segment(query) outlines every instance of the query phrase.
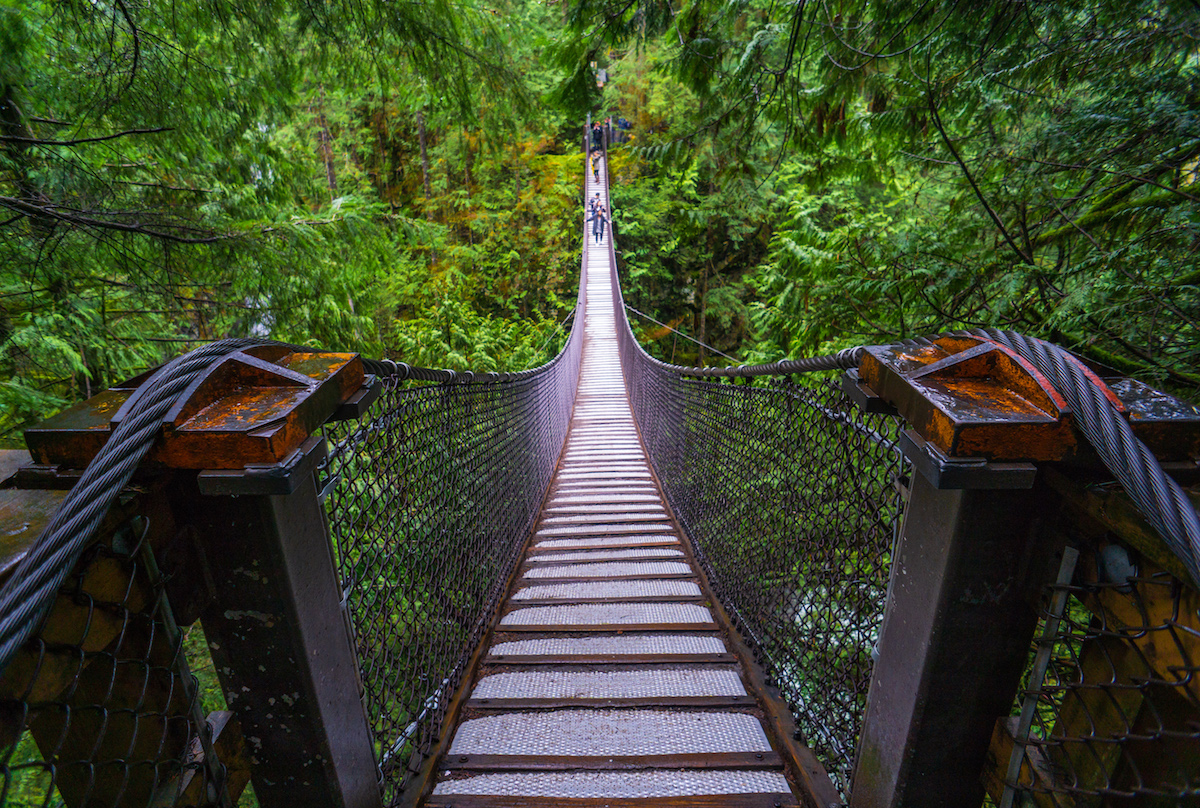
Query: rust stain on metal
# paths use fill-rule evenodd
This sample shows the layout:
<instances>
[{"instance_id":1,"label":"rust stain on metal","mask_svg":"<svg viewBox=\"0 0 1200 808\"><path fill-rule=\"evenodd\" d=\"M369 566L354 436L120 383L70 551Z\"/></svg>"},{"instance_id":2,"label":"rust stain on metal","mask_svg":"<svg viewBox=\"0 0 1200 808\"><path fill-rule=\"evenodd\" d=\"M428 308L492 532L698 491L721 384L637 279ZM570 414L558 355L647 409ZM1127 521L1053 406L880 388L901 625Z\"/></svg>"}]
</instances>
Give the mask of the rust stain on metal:
<instances>
[{"instance_id":1,"label":"rust stain on metal","mask_svg":"<svg viewBox=\"0 0 1200 808\"><path fill-rule=\"evenodd\" d=\"M859 371L862 380L882 398L897 408L920 436L950 457L979 457L996 461L1055 461L1076 458L1082 449L1076 433L1073 414L1060 393L1029 361L995 341L973 337L943 337L921 346L883 346L870 349L864 356ZM1129 422L1135 434L1162 460L1193 460L1200 455L1200 409L1135 380L1122 377L1105 377L1081 360L1069 355L1069 359Z\"/></svg>"},{"instance_id":2,"label":"rust stain on metal","mask_svg":"<svg viewBox=\"0 0 1200 808\"><path fill-rule=\"evenodd\" d=\"M998 344L983 339L946 337L915 349L898 346L876 347L864 355L860 372L868 385L894 405L924 439L950 457L981 457L991 460L1060 460L1071 455L1077 446L1066 403L1055 389L1030 363Z\"/></svg>"},{"instance_id":3,"label":"rust stain on metal","mask_svg":"<svg viewBox=\"0 0 1200 808\"><path fill-rule=\"evenodd\" d=\"M261 346L230 354L210 367L185 391L179 403L164 417L163 433L145 461L151 465L190 469L239 469L249 464L280 463L364 384L365 373L358 354L296 351L278 346ZM82 469L108 440L113 429L126 415L140 387L151 374L147 373L121 386L95 396L26 431L25 438L36 463Z\"/></svg>"}]
</instances>

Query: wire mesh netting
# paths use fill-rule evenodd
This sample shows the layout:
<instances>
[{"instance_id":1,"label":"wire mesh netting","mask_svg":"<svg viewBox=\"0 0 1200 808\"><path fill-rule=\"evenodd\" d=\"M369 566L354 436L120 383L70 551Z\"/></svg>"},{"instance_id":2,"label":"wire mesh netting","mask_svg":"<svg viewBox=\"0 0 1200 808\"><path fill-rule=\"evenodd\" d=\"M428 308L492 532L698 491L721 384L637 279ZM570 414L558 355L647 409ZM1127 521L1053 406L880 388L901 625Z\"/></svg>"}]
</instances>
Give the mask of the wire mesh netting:
<instances>
[{"instance_id":1,"label":"wire mesh netting","mask_svg":"<svg viewBox=\"0 0 1200 808\"><path fill-rule=\"evenodd\" d=\"M575 328L558 358L542 368L502 380L455 379L438 383L405 380L402 371L384 377L384 393L360 421L326 427L331 457L324 470L327 509L339 559L339 570L360 659L366 705L383 782L385 805L394 803L409 776L418 771L442 733L445 711L496 611L550 481L564 441L577 385L583 329ZM582 321L582 292L575 322Z\"/></svg>"},{"instance_id":2,"label":"wire mesh netting","mask_svg":"<svg viewBox=\"0 0 1200 808\"><path fill-rule=\"evenodd\" d=\"M1001 804L1049 806L1152 805L1200 805L1200 592L1118 543L1105 541L1082 549L1071 583L1046 587L1038 646L1049 652L1046 666L1030 670L1017 703L1032 702L1026 722L1014 717L999 731L1001 747L1015 744L1023 750L1019 774L1010 770L1012 794L1004 795L1003 772L993 772L991 794Z\"/></svg>"},{"instance_id":3,"label":"wire mesh netting","mask_svg":"<svg viewBox=\"0 0 1200 808\"><path fill-rule=\"evenodd\" d=\"M227 783L236 795L247 783L248 773L221 766L212 746L213 727L204 720L206 708L224 707L201 632L189 637L179 630L165 591L166 580L154 556L161 539L146 516L138 513L136 498L114 510L95 542L84 553L60 589L40 630L7 662L0 684L0 806L130 806L218 804L219 783ZM208 720L221 723L230 714L213 711ZM192 674L199 669L208 689ZM204 725L204 739L196 732Z\"/></svg>"},{"instance_id":4,"label":"wire mesh netting","mask_svg":"<svg viewBox=\"0 0 1200 808\"><path fill-rule=\"evenodd\" d=\"M859 412L836 384L825 378L800 385L778 376L740 383L689 379L648 356L637 344L618 302L618 336L631 406L662 487L717 595L789 705L807 744L817 755L843 793L847 793L872 670L872 653L884 611L892 542L902 506L898 478L904 467L895 442L898 420Z\"/></svg>"}]
</instances>

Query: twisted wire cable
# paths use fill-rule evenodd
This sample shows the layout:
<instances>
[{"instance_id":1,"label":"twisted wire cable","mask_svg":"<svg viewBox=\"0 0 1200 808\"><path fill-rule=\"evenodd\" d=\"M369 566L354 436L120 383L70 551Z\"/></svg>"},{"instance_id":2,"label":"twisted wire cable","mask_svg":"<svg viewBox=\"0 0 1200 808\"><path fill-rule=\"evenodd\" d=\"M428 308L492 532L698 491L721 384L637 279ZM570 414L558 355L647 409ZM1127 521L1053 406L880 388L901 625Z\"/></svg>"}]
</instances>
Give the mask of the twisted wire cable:
<instances>
[{"instance_id":1,"label":"twisted wire cable","mask_svg":"<svg viewBox=\"0 0 1200 808\"><path fill-rule=\"evenodd\" d=\"M91 540L119 492L124 488L155 441L165 415L194 380L213 363L230 354L248 347L285 344L258 338L233 338L206 344L166 363L134 393L127 415L80 476L29 551L0 590L0 674L18 650L39 627L58 590ZM513 382L533 376L559 361L561 354L543 366L514 373L474 373L416 367L391 360L362 359L367 373L436 383ZM301 351L314 349L288 345Z\"/></svg>"},{"instance_id":2,"label":"twisted wire cable","mask_svg":"<svg viewBox=\"0 0 1200 808\"><path fill-rule=\"evenodd\" d=\"M796 359L786 359L771 363L756 365L743 365L731 367L692 367L667 363L645 354L645 358L655 366L682 376L694 378L747 378L763 376L783 376L795 374L848 369L857 367L866 346L856 346L841 350L836 353Z\"/></svg>"},{"instance_id":3,"label":"twisted wire cable","mask_svg":"<svg viewBox=\"0 0 1200 808\"><path fill-rule=\"evenodd\" d=\"M1134 433L1131 427L1070 353L1056 345L1014 332L995 329L971 329L963 333L996 341L1030 361L1058 390L1070 407L1078 425L1107 468L1125 488L1146 518L1186 567L1194 583L1200 584L1200 522L1195 508L1179 484L1166 473L1153 453Z\"/></svg>"},{"instance_id":4,"label":"twisted wire cable","mask_svg":"<svg viewBox=\"0 0 1200 808\"><path fill-rule=\"evenodd\" d=\"M167 363L137 391L129 412L80 476L29 551L0 590L0 671L8 664L14 653L38 628L55 595L123 487L151 447L166 413L192 381L216 360L243 348L271 343L267 339L226 339L200 347Z\"/></svg>"}]
</instances>

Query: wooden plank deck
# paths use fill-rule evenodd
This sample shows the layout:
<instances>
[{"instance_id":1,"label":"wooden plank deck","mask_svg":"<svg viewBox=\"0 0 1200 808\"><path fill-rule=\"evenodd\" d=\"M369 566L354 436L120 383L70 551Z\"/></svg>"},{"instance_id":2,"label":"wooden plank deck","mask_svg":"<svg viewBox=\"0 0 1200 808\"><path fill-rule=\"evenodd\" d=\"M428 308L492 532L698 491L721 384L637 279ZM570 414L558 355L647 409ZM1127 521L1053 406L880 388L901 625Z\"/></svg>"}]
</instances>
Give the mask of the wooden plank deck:
<instances>
[{"instance_id":1,"label":"wooden plank deck","mask_svg":"<svg viewBox=\"0 0 1200 808\"><path fill-rule=\"evenodd\" d=\"M774 808L799 805L746 680L710 609L700 576L677 530L650 469L627 401L618 357L609 266L610 233L600 245L588 238L587 312L580 384L567 442L544 511L446 755L437 765L438 781L425 805L440 808L500 808L504 806L642 806ZM599 190L607 208L607 192L587 175L587 196Z\"/></svg>"}]
</instances>

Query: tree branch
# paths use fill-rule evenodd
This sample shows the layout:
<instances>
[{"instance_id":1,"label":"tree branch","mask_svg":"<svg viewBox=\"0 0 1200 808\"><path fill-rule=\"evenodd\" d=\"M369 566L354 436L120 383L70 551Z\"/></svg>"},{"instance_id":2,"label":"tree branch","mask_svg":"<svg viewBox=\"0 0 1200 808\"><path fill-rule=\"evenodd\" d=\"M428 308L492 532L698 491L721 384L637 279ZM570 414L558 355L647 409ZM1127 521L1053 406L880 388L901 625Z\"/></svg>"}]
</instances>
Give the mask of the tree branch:
<instances>
[{"instance_id":1,"label":"tree branch","mask_svg":"<svg viewBox=\"0 0 1200 808\"><path fill-rule=\"evenodd\" d=\"M132 129L108 135L62 141L48 140L15 136L0 135L0 142L9 142L29 145L52 146L71 146L89 143L106 141L134 135L149 134L173 131L174 127L158 127L146 129Z\"/></svg>"},{"instance_id":2,"label":"tree branch","mask_svg":"<svg viewBox=\"0 0 1200 808\"><path fill-rule=\"evenodd\" d=\"M980 203L999 230L1005 241L1016 254L1028 265L1032 266L1034 262L1032 257L1019 248L997 214L987 201L970 171L949 138L941 122L933 95L931 86L926 94L932 120L944 143L970 185Z\"/></svg>"},{"instance_id":3,"label":"tree branch","mask_svg":"<svg viewBox=\"0 0 1200 808\"><path fill-rule=\"evenodd\" d=\"M41 206L11 197L0 197L0 206L31 217L45 217L82 227L131 233L183 244L208 244L226 240L228 236L217 234L199 237L179 236L141 224L129 224L99 219L90 216L65 212L53 206Z\"/></svg>"}]
</instances>

